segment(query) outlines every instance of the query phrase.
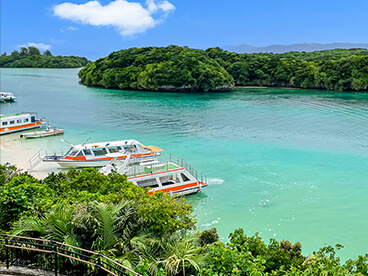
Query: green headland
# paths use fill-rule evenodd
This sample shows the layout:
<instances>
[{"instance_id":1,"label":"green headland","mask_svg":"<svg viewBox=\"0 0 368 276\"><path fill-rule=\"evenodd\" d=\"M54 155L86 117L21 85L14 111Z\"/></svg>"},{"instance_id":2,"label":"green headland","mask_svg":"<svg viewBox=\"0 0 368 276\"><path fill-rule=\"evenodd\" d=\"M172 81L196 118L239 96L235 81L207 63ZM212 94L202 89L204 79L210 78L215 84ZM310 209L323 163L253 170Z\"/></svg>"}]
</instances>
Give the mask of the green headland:
<instances>
[{"instance_id":1,"label":"green headland","mask_svg":"<svg viewBox=\"0 0 368 276\"><path fill-rule=\"evenodd\" d=\"M185 91L189 92L206 91L220 91L229 90L237 86L256 86L298 88L357 91L368 91L368 49L340 49L310 52L290 52L282 54L265 53L251 54L241 54L225 51L219 48L210 48L206 50L192 49L185 47L171 46L166 47L156 47L132 48L112 53L106 57L89 63L78 73L82 84L107 88L144 90L155 91Z\"/></svg>"}]
</instances>

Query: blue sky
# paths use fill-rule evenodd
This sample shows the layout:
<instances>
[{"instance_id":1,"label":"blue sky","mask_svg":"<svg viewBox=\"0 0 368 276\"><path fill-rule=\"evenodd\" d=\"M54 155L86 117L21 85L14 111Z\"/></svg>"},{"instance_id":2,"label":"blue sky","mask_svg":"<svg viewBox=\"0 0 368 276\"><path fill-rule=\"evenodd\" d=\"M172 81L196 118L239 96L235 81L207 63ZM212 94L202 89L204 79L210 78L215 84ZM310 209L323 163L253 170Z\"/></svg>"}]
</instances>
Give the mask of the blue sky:
<instances>
[{"instance_id":1,"label":"blue sky","mask_svg":"<svg viewBox=\"0 0 368 276\"><path fill-rule=\"evenodd\" d=\"M0 51L9 54L23 46L36 45L42 51L47 48L55 55L73 55L84 56L92 60L106 56L111 52L133 47L177 45L203 49L228 45L237 45L246 44L254 46L265 46L273 44L314 43L333 43L337 42L368 43L368 0L351 0L347 1L337 0L260 0L256 1L240 0L227 0L223 1L213 0L115 0L85 1L73 0L68 1L50 0L1 0L1 34Z\"/></svg>"}]
</instances>

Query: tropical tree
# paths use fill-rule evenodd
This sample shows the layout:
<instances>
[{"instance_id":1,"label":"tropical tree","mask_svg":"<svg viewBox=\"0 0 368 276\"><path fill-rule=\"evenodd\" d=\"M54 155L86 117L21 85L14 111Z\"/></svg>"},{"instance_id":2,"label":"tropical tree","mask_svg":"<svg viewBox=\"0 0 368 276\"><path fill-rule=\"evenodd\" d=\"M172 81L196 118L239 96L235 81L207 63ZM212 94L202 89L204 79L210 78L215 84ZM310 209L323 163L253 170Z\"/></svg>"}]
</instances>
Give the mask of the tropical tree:
<instances>
[{"instance_id":1,"label":"tropical tree","mask_svg":"<svg viewBox=\"0 0 368 276\"><path fill-rule=\"evenodd\" d=\"M28 49L25 47L21 47L20 50L20 55L23 56L28 56L29 54Z\"/></svg>"},{"instance_id":2,"label":"tropical tree","mask_svg":"<svg viewBox=\"0 0 368 276\"><path fill-rule=\"evenodd\" d=\"M197 239L193 236L185 234L177 234L170 237L169 241L165 244L165 254L166 256L162 263L164 266L166 272L170 275L192 275L198 271L204 265L206 256L205 254L201 254L201 247L198 246Z\"/></svg>"},{"instance_id":3,"label":"tropical tree","mask_svg":"<svg viewBox=\"0 0 368 276\"><path fill-rule=\"evenodd\" d=\"M43 53L43 55L48 56L52 56L51 51L49 50L45 50Z\"/></svg>"},{"instance_id":4,"label":"tropical tree","mask_svg":"<svg viewBox=\"0 0 368 276\"><path fill-rule=\"evenodd\" d=\"M33 46L29 46L28 49L29 56L30 55L40 55L41 53L39 49L37 47Z\"/></svg>"}]
</instances>

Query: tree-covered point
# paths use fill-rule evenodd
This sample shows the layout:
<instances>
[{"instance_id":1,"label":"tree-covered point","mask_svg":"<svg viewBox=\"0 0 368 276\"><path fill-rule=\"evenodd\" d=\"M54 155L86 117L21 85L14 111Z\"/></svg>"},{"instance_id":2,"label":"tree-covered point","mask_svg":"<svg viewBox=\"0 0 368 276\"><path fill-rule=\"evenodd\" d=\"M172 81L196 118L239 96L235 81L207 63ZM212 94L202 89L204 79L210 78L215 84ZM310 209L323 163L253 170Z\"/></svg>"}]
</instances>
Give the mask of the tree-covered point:
<instances>
[{"instance_id":1,"label":"tree-covered point","mask_svg":"<svg viewBox=\"0 0 368 276\"><path fill-rule=\"evenodd\" d=\"M70 56L53 56L49 50L45 50L42 55L39 49L33 46L29 46L28 48L24 47L20 47L20 51L15 50L9 55L3 53L0 57L0 67L5 68L77 68L85 66L88 62L88 59L84 57Z\"/></svg>"},{"instance_id":2,"label":"tree-covered point","mask_svg":"<svg viewBox=\"0 0 368 276\"><path fill-rule=\"evenodd\" d=\"M205 51L186 47L170 46L160 48L155 47L141 48L133 48L112 53L107 57L98 60L89 64L79 72L81 83L90 86L99 86L107 88L148 90L155 91L208 91L227 90L237 86L257 86L303 88L337 90L368 91L368 49L340 49L310 52L292 52L280 54L267 53L249 54L241 54L225 51L219 48L210 48Z\"/></svg>"},{"instance_id":3,"label":"tree-covered point","mask_svg":"<svg viewBox=\"0 0 368 276\"><path fill-rule=\"evenodd\" d=\"M155 47L139 48L133 48L112 53L107 57L98 60L89 64L78 73L82 84L89 86L101 86L107 88L132 89L158 91L219 91L228 90L233 87L234 81L227 71L217 62L211 58L203 50L191 49L185 47L171 46L159 48Z\"/></svg>"},{"instance_id":4,"label":"tree-covered point","mask_svg":"<svg viewBox=\"0 0 368 276\"><path fill-rule=\"evenodd\" d=\"M36 238L50 239L103 254L145 276L168 275L176 276L193 275L222 276L229 275L285 275L289 276L300 275L368 275L368 254L342 264L335 253L343 247L338 244L334 247L326 246L308 256L302 255L302 245L298 242L292 243L286 240L279 241L272 239L267 243L257 233L253 236L247 236L241 228L229 234L228 243L221 242L215 228L199 232L194 232L195 219L192 215L193 209L184 199L176 199L167 194L159 193L152 195L147 194L147 189L135 186L126 180L126 176L116 174L102 175L94 167L78 171L72 169L65 173L51 174L43 180L36 179L27 173L21 173L13 166L0 164L0 233L8 233ZM91 267L88 272L76 262L64 262L58 266L64 265L73 270L73 275L96 275ZM54 262L46 263L43 255L29 254L35 262L45 264L51 271L54 267ZM4 247L0 247L0 262L5 263L6 252ZM21 251L21 255L24 260L28 253ZM14 250L12 254L12 259L18 253Z\"/></svg>"}]
</instances>

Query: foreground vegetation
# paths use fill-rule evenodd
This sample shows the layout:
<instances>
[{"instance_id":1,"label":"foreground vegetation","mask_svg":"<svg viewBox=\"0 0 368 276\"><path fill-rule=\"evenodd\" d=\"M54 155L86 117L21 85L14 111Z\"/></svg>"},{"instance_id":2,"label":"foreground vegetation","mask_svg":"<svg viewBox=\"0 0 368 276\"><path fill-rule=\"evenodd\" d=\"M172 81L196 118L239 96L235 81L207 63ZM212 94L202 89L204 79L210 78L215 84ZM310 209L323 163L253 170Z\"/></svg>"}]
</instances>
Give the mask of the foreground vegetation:
<instances>
[{"instance_id":1,"label":"foreground vegetation","mask_svg":"<svg viewBox=\"0 0 368 276\"><path fill-rule=\"evenodd\" d=\"M126 180L125 176L114 174L104 176L93 168L77 171L72 169L65 173L51 174L42 181L34 178L26 173L19 173L14 166L0 164L0 232L33 237L50 239L102 253L131 268L143 275L316 275L368 275L368 255L360 256L355 260L349 260L342 265L335 252L343 247L340 245L324 247L309 256L303 256L301 252L301 244L271 239L267 244L257 234L250 237L244 234L243 229L238 229L229 235L229 243L220 242L215 228L201 232L195 231L195 219L192 215L192 207L183 199L174 199L170 195L161 193L148 196L147 190L135 186ZM0 249L0 261L4 261L4 250ZM79 270L76 275L83 275Z\"/></svg>"},{"instance_id":2,"label":"foreground vegetation","mask_svg":"<svg viewBox=\"0 0 368 276\"><path fill-rule=\"evenodd\" d=\"M219 48L210 48L205 51L185 47L169 46L160 48L156 47L133 48L112 53L106 57L90 63L78 73L82 84L89 86L99 86L107 88L148 90L155 91L215 91L228 90L236 86L258 86L304 88L336 90L368 91L368 49L341 49L313 52L292 52L281 54L264 53L252 54L239 54L225 51Z\"/></svg>"},{"instance_id":3,"label":"foreground vegetation","mask_svg":"<svg viewBox=\"0 0 368 276\"><path fill-rule=\"evenodd\" d=\"M69 56L53 56L49 50L46 50L42 55L38 48L31 46L27 47L21 47L20 51L14 51L9 55L3 53L0 57L0 67L7 68L77 68L85 66L88 62L87 58L83 57Z\"/></svg>"}]
</instances>

